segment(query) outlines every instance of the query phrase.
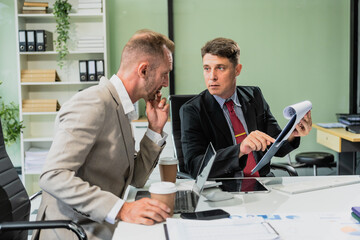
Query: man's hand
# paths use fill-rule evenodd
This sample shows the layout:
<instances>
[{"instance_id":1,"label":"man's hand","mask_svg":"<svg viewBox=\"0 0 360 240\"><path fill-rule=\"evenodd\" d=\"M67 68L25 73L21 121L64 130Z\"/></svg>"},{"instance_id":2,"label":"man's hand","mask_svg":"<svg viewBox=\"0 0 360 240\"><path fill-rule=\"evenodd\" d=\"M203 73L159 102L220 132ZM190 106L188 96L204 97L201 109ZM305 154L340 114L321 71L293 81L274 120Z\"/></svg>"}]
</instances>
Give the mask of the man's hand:
<instances>
[{"instance_id":1,"label":"man's hand","mask_svg":"<svg viewBox=\"0 0 360 240\"><path fill-rule=\"evenodd\" d=\"M169 214L171 210L167 205L157 200L148 198L143 198L139 200L132 202L125 202L119 212L116 218L126 222L140 224L148 225L152 225L158 222L163 222L166 218L170 217Z\"/></svg>"},{"instance_id":2,"label":"man's hand","mask_svg":"<svg viewBox=\"0 0 360 240\"><path fill-rule=\"evenodd\" d=\"M299 137L308 135L312 128L312 124L311 111L309 111L300 121L295 127L295 128L291 135L289 136L288 141L292 142L291 141L296 137Z\"/></svg>"},{"instance_id":3,"label":"man's hand","mask_svg":"<svg viewBox=\"0 0 360 240\"><path fill-rule=\"evenodd\" d=\"M149 124L149 129L153 130L153 131L158 133L161 134L164 126L167 121L169 112L169 104L166 104L166 98L161 98L161 92L159 92L154 100L150 100L146 102L146 111Z\"/></svg>"},{"instance_id":4,"label":"man's hand","mask_svg":"<svg viewBox=\"0 0 360 240\"><path fill-rule=\"evenodd\" d=\"M265 151L268 145L275 142L275 139L268 135L260 131L257 130L252 132L241 142L240 147L240 151L239 158L243 156L244 155L248 154L253 151Z\"/></svg>"}]
</instances>

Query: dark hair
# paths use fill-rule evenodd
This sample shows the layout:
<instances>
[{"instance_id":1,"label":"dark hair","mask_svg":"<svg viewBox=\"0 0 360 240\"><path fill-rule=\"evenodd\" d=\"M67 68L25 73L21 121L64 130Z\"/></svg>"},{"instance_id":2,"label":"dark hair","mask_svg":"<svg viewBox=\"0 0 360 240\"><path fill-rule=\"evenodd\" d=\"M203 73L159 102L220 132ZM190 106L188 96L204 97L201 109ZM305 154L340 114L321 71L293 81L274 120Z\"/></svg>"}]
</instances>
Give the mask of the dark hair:
<instances>
[{"instance_id":1,"label":"dark hair","mask_svg":"<svg viewBox=\"0 0 360 240\"><path fill-rule=\"evenodd\" d=\"M235 66L239 63L240 51L238 44L234 41L230 39L224 38L216 38L212 40L207 42L201 49L201 54L203 58L205 56L204 55L209 53L210 54L215 55L221 57L228 58L231 63Z\"/></svg>"}]
</instances>

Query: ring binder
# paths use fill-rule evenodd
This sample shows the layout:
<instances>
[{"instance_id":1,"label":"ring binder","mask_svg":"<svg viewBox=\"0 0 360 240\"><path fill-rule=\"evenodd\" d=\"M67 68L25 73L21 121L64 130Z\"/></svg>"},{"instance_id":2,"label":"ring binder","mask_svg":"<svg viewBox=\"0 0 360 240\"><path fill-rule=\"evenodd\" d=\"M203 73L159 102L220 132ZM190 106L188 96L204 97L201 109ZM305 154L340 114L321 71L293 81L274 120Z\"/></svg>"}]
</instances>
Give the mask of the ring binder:
<instances>
[{"instance_id":1,"label":"ring binder","mask_svg":"<svg viewBox=\"0 0 360 240\"><path fill-rule=\"evenodd\" d=\"M100 78L104 76L104 61L102 60L97 60L96 63L96 71L97 81L100 81Z\"/></svg>"},{"instance_id":2,"label":"ring binder","mask_svg":"<svg viewBox=\"0 0 360 240\"><path fill-rule=\"evenodd\" d=\"M96 69L95 60L89 60L88 62L87 60L88 66L88 81L96 81Z\"/></svg>"},{"instance_id":3,"label":"ring binder","mask_svg":"<svg viewBox=\"0 0 360 240\"><path fill-rule=\"evenodd\" d=\"M35 38L36 37L35 35L35 31L33 30L28 30L26 31L27 37L27 51L35 51L35 40L36 42Z\"/></svg>"},{"instance_id":4,"label":"ring binder","mask_svg":"<svg viewBox=\"0 0 360 240\"><path fill-rule=\"evenodd\" d=\"M36 30L36 51L49 51L53 50L52 32L51 34L51 32L43 30Z\"/></svg>"},{"instance_id":5,"label":"ring binder","mask_svg":"<svg viewBox=\"0 0 360 240\"><path fill-rule=\"evenodd\" d=\"M19 30L19 51L21 52L25 52L26 50L27 41L25 40L27 39L26 34L26 30Z\"/></svg>"},{"instance_id":6,"label":"ring binder","mask_svg":"<svg viewBox=\"0 0 360 240\"><path fill-rule=\"evenodd\" d=\"M87 61L85 60L80 60L79 63L79 67L80 81L87 81L88 79L87 72L88 74L87 67Z\"/></svg>"}]
</instances>

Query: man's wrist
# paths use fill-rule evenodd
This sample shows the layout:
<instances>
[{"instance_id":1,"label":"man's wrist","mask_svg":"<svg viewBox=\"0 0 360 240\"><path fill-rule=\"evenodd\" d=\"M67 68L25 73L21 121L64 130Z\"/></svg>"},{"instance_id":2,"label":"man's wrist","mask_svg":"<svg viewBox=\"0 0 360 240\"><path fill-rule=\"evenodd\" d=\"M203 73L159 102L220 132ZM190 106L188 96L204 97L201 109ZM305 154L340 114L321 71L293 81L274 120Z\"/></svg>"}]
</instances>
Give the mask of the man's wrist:
<instances>
[{"instance_id":1,"label":"man's wrist","mask_svg":"<svg viewBox=\"0 0 360 240\"><path fill-rule=\"evenodd\" d=\"M119 214L121 210L121 209L125 203L125 201L121 199L119 199L115 204L108 214L107 215L105 219L106 222L113 224L115 224L116 220L119 219Z\"/></svg>"},{"instance_id":2,"label":"man's wrist","mask_svg":"<svg viewBox=\"0 0 360 240\"><path fill-rule=\"evenodd\" d=\"M156 132L155 133L152 129L148 128L146 132L146 135L148 138L159 146L162 146L165 142L168 135L166 132L162 132L162 134L160 134Z\"/></svg>"}]
</instances>

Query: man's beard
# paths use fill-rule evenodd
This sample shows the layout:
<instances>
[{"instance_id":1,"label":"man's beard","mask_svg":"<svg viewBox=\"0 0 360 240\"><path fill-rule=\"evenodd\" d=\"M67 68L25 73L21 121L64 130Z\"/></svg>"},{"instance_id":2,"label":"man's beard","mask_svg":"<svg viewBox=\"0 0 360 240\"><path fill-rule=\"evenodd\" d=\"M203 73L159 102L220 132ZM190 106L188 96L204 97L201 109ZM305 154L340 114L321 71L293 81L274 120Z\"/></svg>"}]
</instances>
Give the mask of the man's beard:
<instances>
[{"instance_id":1,"label":"man's beard","mask_svg":"<svg viewBox=\"0 0 360 240\"><path fill-rule=\"evenodd\" d=\"M146 77L145 82L145 89L147 93L147 100L155 100L157 94L160 90L161 88L154 91L151 91L152 88L153 90L153 82L155 81L153 81L155 77L154 75L150 75Z\"/></svg>"}]
</instances>

